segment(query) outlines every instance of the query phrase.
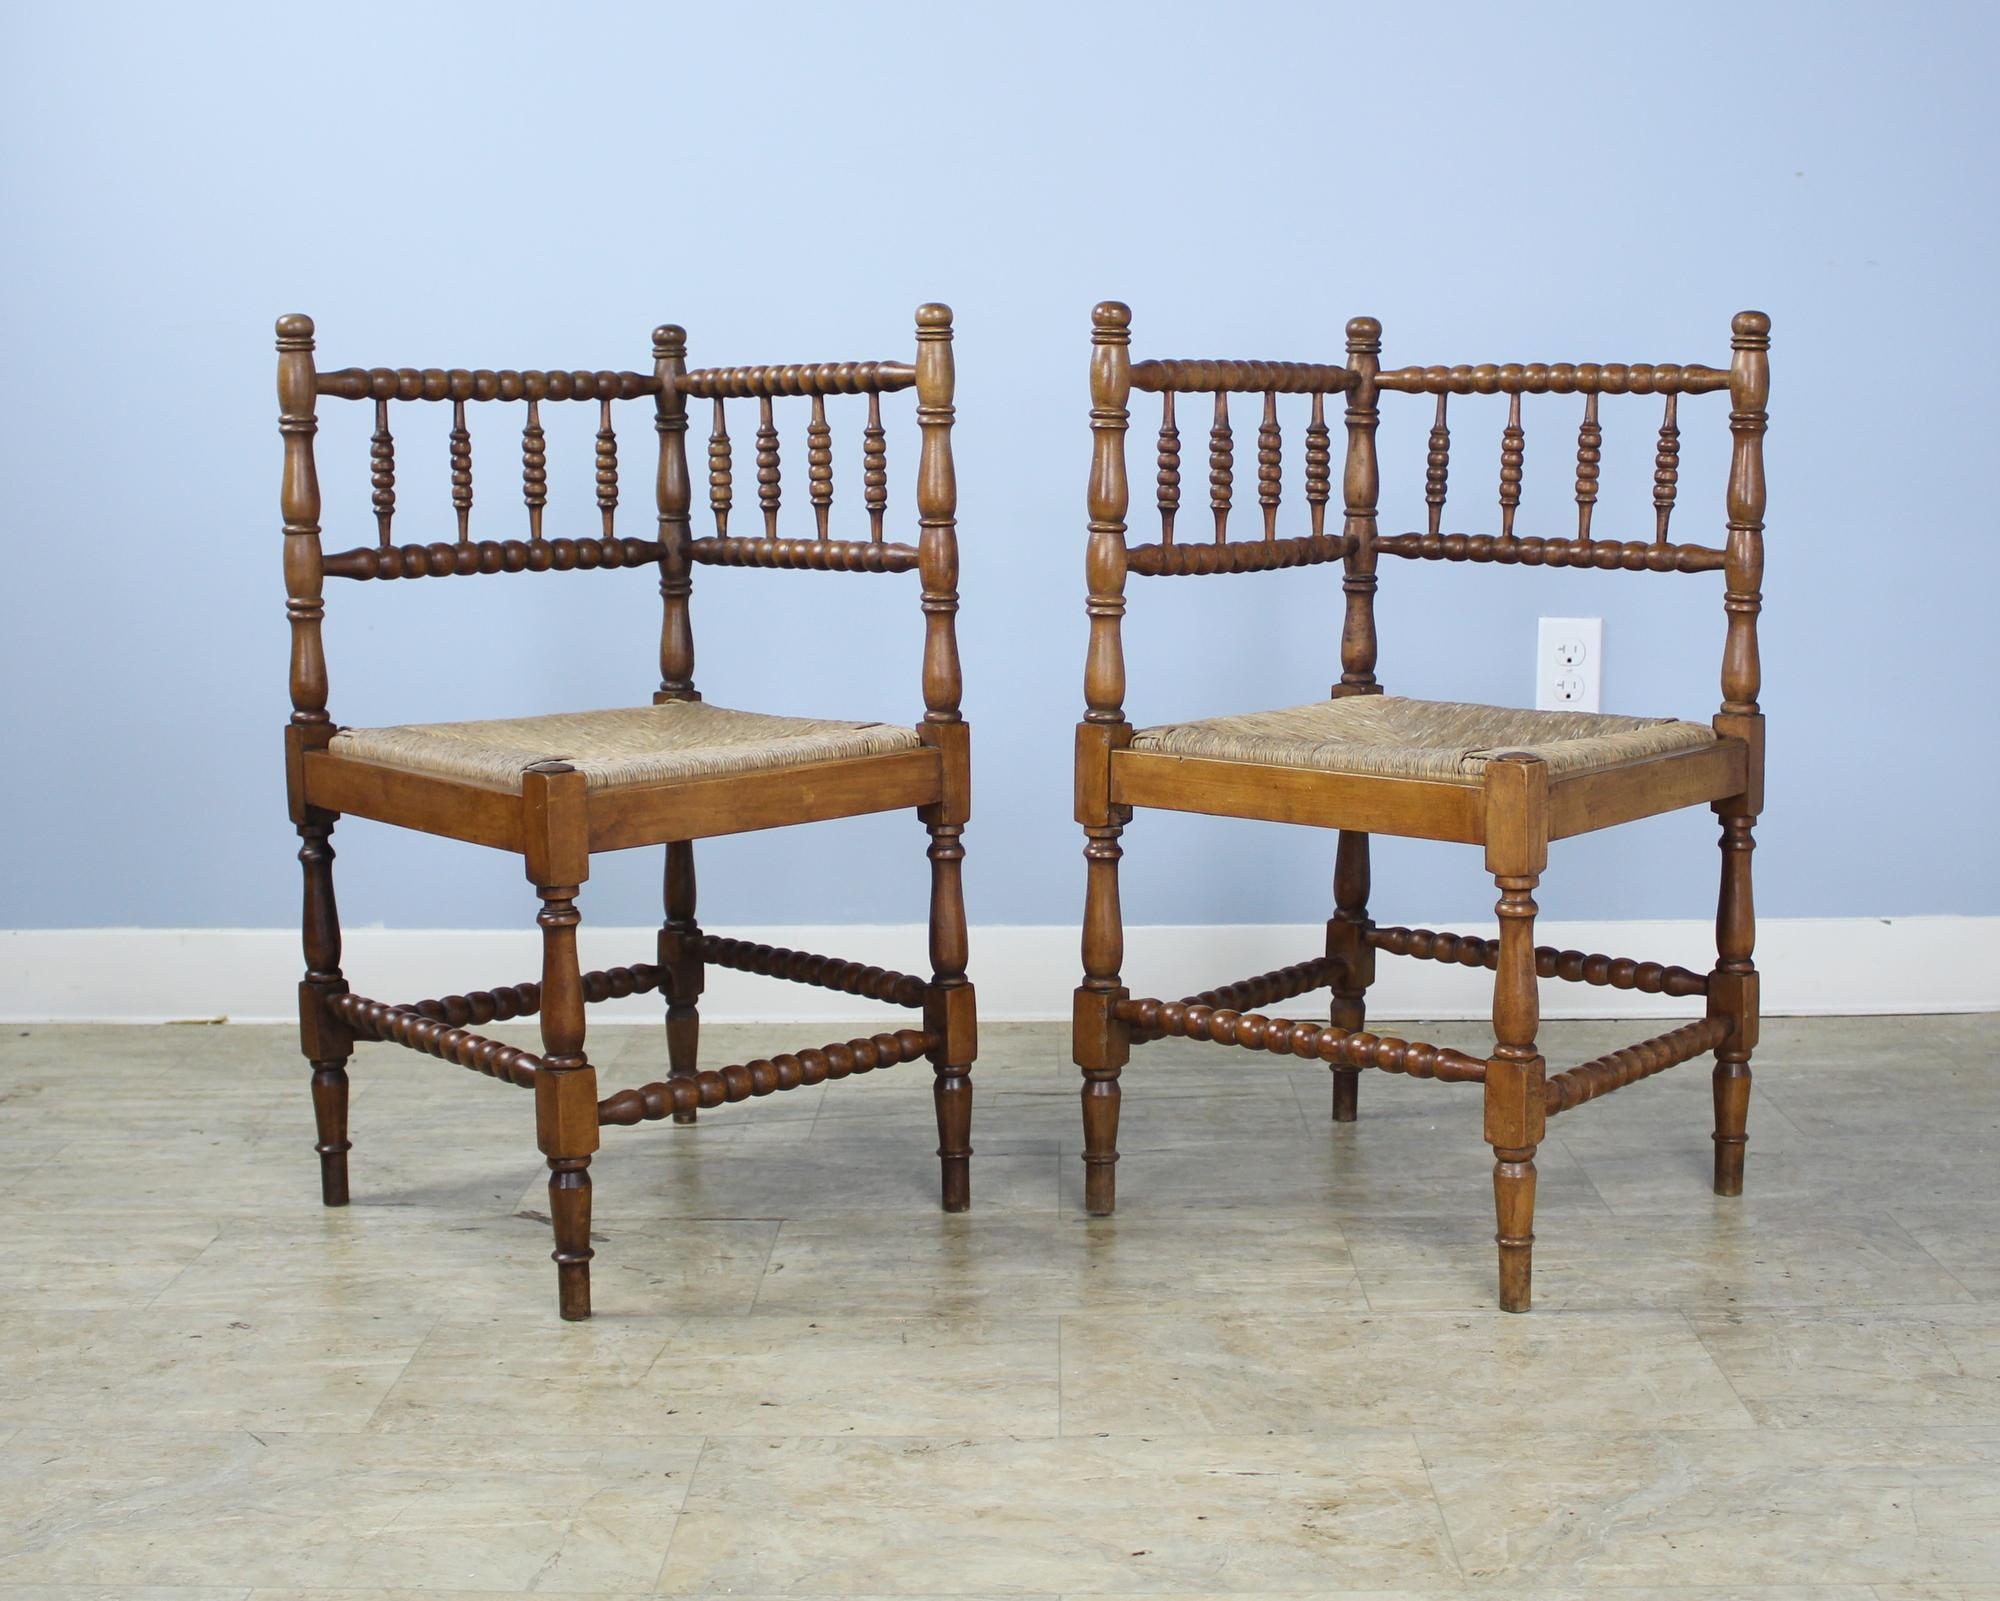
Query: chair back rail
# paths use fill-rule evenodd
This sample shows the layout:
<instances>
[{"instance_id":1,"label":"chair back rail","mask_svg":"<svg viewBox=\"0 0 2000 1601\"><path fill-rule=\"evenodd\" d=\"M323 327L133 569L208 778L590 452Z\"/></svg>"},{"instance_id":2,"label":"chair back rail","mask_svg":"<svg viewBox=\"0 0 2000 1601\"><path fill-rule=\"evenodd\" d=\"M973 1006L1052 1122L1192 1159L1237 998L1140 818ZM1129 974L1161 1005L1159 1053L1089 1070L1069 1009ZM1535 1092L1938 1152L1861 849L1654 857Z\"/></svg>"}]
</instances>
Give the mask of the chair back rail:
<instances>
[{"instance_id":1,"label":"chair back rail","mask_svg":"<svg viewBox=\"0 0 2000 1601\"><path fill-rule=\"evenodd\" d=\"M1761 602L1764 432L1769 318L1751 311L1734 318L1730 367L1669 363L1522 363L1380 367L1380 325L1370 317L1348 323L1345 366L1271 361L1130 360L1130 309L1108 301L1093 312L1091 528L1087 720L1121 724L1124 686L1121 628L1124 577L1254 572L1342 560L1345 602L1338 695L1379 693L1374 605L1377 556L1630 572L1723 572L1728 626L1723 673L1723 713L1731 717L1755 716L1759 683L1756 628ZM1654 450L1652 539L1605 538L1596 532L1604 431L1599 402L1603 396L1659 396L1663 405ZM1676 542L1670 537L1679 489L1680 397L1725 392L1731 396L1732 450L1725 545ZM1528 453L1522 398L1542 395L1582 395L1573 460L1574 532L1547 537L1516 532ZM1509 397L1499 450L1497 534L1446 531L1453 443L1449 398L1474 393ZM1425 455L1423 530L1378 536L1380 394L1384 392L1435 396ZM1130 393L1136 388L1163 396L1155 465L1159 541L1127 544L1129 500L1124 455ZM1179 394L1213 394L1209 439L1209 540L1177 544L1184 509ZM1283 441L1276 408L1279 394L1310 394L1313 413L1305 437L1308 535L1279 536ZM1229 541L1236 464L1229 396L1262 393L1256 460L1261 541ZM1331 470L1323 400L1327 394L1345 394L1344 522L1337 536L1324 532Z\"/></svg>"},{"instance_id":2,"label":"chair back rail","mask_svg":"<svg viewBox=\"0 0 2000 1601\"><path fill-rule=\"evenodd\" d=\"M950 429L953 415L950 312L928 305L917 313L917 359L688 369L685 330L669 324L654 331L652 371L371 368L315 370L313 322L296 315L278 320L280 426L286 449L282 491L295 723L326 724L326 672L321 631L325 577L370 580L659 566L663 603L660 698L695 698L690 604L692 567L699 564L840 572L921 572L926 631L923 681L927 721L958 721L960 678L955 637L957 561ZM373 403L368 472L375 543L330 553L321 549L321 506L314 457L317 399L323 397ZM450 402L449 477L454 539L398 543L397 443L392 427L392 402ZM475 538L473 451L466 404L497 401L522 404L521 485L526 537ZM540 406L569 400L598 404L592 480L599 527L580 537L552 537L545 527L550 465ZM652 399L658 441L657 532L648 539L618 533L622 465L612 403ZM918 540L912 545L887 538L888 466L880 396L915 388L921 437L915 501ZM865 396L861 475L866 538L834 539L835 452L826 396ZM805 455L812 538L781 537L782 468L775 399L809 399ZM733 467L725 401L755 399L758 538L730 534ZM689 398L712 402L707 466L715 535L694 538L686 440Z\"/></svg>"}]
</instances>

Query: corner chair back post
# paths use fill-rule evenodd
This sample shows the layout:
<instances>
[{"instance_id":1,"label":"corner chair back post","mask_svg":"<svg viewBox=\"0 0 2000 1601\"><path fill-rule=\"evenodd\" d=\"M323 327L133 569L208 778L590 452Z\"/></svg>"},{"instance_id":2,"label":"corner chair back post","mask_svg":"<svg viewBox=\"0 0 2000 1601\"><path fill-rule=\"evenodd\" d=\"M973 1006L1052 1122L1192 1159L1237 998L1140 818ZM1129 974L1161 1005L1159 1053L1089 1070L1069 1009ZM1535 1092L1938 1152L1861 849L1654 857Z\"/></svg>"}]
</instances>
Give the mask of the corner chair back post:
<instances>
[{"instance_id":1,"label":"corner chair back post","mask_svg":"<svg viewBox=\"0 0 2000 1601\"><path fill-rule=\"evenodd\" d=\"M700 699L693 682L694 650L691 626L690 479L686 447L687 399L681 381L687 371L685 330L675 324L657 327L653 336L654 370L658 384L655 424L660 441L656 493L658 520L660 586L663 608L660 660L661 683L655 701Z\"/></svg>"},{"instance_id":2,"label":"corner chair back post","mask_svg":"<svg viewBox=\"0 0 2000 1601\"><path fill-rule=\"evenodd\" d=\"M961 721L962 676L954 626L958 603L958 555L956 537L956 485L951 443L955 381L950 307L934 303L919 307L916 316L916 363L917 419L921 433L916 499L920 528L918 561L925 626L922 684L927 726Z\"/></svg>"},{"instance_id":3,"label":"corner chair back post","mask_svg":"<svg viewBox=\"0 0 2000 1601\"><path fill-rule=\"evenodd\" d=\"M317 390L313 320L303 314L289 314L276 320L277 384L283 462L280 492L284 572L290 640L289 690L292 708L287 732L288 776L293 823L305 821L301 760L305 751L323 749L334 732L328 712L328 675L322 634L324 574L320 519L321 505L314 450Z\"/></svg>"},{"instance_id":4,"label":"corner chair back post","mask_svg":"<svg viewBox=\"0 0 2000 1601\"><path fill-rule=\"evenodd\" d=\"M1378 651L1373 599L1377 588L1375 540L1380 480L1376 436L1379 420L1377 378L1380 368L1381 324L1373 317L1356 317L1346 327L1347 365L1350 373L1345 419L1348 438L1343 483L1347 553L1344 560L1345 611L1341 642L1341 679L1331 692L1335 698L1381 693L1375 673Z\"/></svg>"}]
</instances>

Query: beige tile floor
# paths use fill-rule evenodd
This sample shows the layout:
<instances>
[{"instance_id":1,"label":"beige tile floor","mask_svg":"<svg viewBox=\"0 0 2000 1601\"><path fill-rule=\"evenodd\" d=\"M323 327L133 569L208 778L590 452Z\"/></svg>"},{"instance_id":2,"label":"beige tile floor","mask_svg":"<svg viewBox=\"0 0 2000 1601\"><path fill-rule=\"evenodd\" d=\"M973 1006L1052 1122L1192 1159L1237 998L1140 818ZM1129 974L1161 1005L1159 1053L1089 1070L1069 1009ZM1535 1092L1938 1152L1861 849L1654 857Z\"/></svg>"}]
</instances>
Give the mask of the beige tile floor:
<instances>
[{"instance_id":1,"label":"beige tile floor","mask_svg":"<svg viewBox=\"0 0 2000 1601\"><path fill-rule=\"evenodd\" d=\"M1548 1601L2000 1601L2000 1018L1775 1022L1758 1062L1747 1197L1728 1203L1708 1193L1707 1072L1695 1064L1560 1118L1543 1150L1535 1313L1495 1313L1486 1159L1476 1090L1368 1076L1358 1126L1331 1126L1325 1071L1168 1041L1141 1051L1128 1077L1119 1217L1081 1216L1073 1071L1056 1027L989 1027L975 1118L974 1213L937 1214L927 1082L922 1066L707 1114L698 1128L611 1129L596 1165L596 1321L559 1324L529 1097L421 1056L364 1046L354 1067L354 1206L319 1208L303 1071L282 1030L242 1028L0 1030L0 1598L519 1595L1343 1597L1393 1601L1480 1594ZM607 1087L657 1076L657 1037L622 1027L595 1036ZM1550 1026L1550 1055L1572 1062L1644 1031L1597 1023ZM809 1042L750 1029L711 1029L714 1060ZM1476 1029L1438 1024L1425 1035L1478 1049Z\"/></svg>"}]
</instances>

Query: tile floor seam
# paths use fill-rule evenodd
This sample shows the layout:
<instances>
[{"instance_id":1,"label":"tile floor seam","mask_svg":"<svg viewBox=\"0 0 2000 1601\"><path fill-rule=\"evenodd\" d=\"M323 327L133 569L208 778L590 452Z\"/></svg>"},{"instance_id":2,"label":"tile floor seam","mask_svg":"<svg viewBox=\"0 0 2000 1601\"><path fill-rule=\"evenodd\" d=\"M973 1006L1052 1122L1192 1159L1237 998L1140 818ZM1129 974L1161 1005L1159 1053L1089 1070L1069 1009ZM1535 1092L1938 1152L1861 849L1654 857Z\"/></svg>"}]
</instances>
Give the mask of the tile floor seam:
<instances>
[{"instance_id":1,"label":"tile floor seam","mask_svg":"<svg viewBox=\"0 0 2000 1601\"><path fill-rule=\"evenodd\" d=\"M1451 1529L1442 1498L1438 1493L1431 1465L1416 1431L1412 1429L1409 1433L1410 1443L1423 1470L1427 1487L1437 1513L1439 1526L1444 1533L1447 1550L1458 1573L1461 1585L1470 1586L1471 1580L1458 1549L1456 1538Z\"/></svg>"},{"instance_id":2,"label":"tile floor seam","mask_svg":"<svg viewBox=\"0 0 2000 1601\"><path fill-rule=\"evenodd\" d=\"M669 1531L668 1538L649 1588L651 1594L660 1594L674 1543L680 1533L682 1520L687 1514L688 1502L700 1471L708 1453L712 1437L704 1434L697 1449L694 1462L689 1468L681 1499L676 1508L674 1527Z\"/></svg>"},{"instance_id":3,"label":"tile floor seam","mask_svg":"<svg viewBox=\"0 0 2000 1601\"><path fill-rule=\"evenodd\" d=\"M1689 1333L1721 1378L1744 1415L1746 1426L1754 1430L1766 1427L1748 1406L1718 1354L1703 1337L1690 1312L1685 1307L1674 1309L1676 1314L1686 1326Z\"/></svg>"}]
</instances>

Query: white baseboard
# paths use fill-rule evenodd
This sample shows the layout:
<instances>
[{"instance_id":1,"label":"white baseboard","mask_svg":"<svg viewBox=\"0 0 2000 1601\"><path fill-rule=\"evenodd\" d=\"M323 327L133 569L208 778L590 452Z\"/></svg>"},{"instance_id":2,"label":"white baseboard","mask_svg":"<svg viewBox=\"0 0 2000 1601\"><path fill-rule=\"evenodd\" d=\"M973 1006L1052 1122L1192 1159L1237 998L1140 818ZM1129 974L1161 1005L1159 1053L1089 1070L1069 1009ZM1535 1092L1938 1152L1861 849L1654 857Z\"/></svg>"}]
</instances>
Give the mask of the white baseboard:
<instances>
[{"instance_id":1,"label":"white baseboard","mask_svg":"<svg viewBox=\"0 0 2000 1601\"><path fill-rule=\"evenodd\" d=\"M20 1022L290 1021L300 963L297 934L289 930L82 929L0 931L0 1020ZM1757 957L1768 1015L1851 1015L2000 1010L2000 917L1777 918L1760 923ZM534 931L362 929L345 935L345 970L355 990L385 1000L404 1001L532 979L540 966ZM1322 925L1132 926L1123 973L1134 992L1172 998L1309 958L1323 947ZM1055 925L974 927L971 968L983 1017L993 1021L1066 1019L1079 962L1077 930ZM711 969L702 1014L713 1022L879 1020L893 1010L834 992ZM1378 1018L1472 1018L1486 1015L1492 980L1482 970L1383 956L1368 1011ZM1538 942L1707 969L1712 964L1713 930L1706 921L1541 922ZM925 930L913 925L717 929L740 937L918 972L927 971ZM1551 981L1541 985L1544 1015L1552 1018L1685 1016L1699 1009L1691 1001ZM580 937L586 968L651 961L655 931L584 926ZM594 1006L591 1020L658 1023L659 997L645 994ZM1306 996L1271 1010L1295 1018L1324 1014L1325 996Z\"/></svg>"}]
</instances>

